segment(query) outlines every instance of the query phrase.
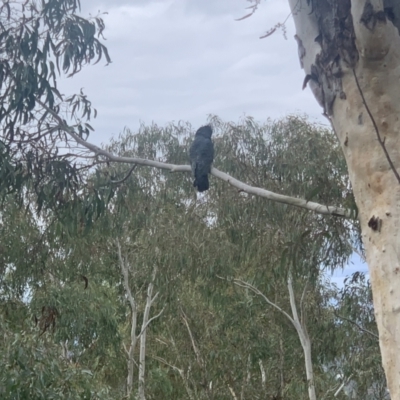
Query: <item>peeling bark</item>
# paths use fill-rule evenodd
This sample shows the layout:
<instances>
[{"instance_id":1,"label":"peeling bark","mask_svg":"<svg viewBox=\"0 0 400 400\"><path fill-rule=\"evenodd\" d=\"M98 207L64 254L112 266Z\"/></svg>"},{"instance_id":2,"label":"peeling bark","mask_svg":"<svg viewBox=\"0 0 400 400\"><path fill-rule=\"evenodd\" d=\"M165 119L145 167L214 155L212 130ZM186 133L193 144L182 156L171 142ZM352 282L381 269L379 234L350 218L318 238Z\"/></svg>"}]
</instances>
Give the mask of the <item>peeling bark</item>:
<instances>
[{"instance_id":1,"label":"peeling bark","mask_svg":"<svg viewBox=\"0 0 400 400\"><path fill-rule=\"evenodd\" d=\"M288 0L291 6L296 27L296 41L301 43L302 64L306 74L306 80L331 123L342 146L357 203L373 292L376 321L378 326L382 360L392 399L400 399L400 184L399 178L400 164L399 134L400 130L400 92L398 87L400 80L400 2L396 0Z\"/></svg>"},{"instance_id":2,"label":"peeling bark","mask_svg":"<svg viewBox=\"0 0 400 400\"><path fill-rule=\"evenodd\" d=\"M397 0L385 0L384 3L384 10L387 17L393 24L398 30L400 34L400 2Z\"/></svg>"},{"instance_id":3,"label":"peeling bark","mask_svg":"<svg viewBox=\"0 0 400 400\"><path fill-rule=\"evenodd\" d=\"M339 1L335 0L320 0L310 3L307 8L304 1L297 1L294 8L295 19L300 18L303 22L303 26L307 31L296 35L297 42L301 41L304 48L302 52L304 56L301 62L307 74L305 80L309 85L319 103L324 108L324 113L328 116L332 115L333 105L337 97L344 100L346 95L342 88L343 62L346 66L353 67L359 59L355 44L353 23L350 11L350 0ZM311 26L304 26L311 21Z\"/></svg>"}]
</instances>

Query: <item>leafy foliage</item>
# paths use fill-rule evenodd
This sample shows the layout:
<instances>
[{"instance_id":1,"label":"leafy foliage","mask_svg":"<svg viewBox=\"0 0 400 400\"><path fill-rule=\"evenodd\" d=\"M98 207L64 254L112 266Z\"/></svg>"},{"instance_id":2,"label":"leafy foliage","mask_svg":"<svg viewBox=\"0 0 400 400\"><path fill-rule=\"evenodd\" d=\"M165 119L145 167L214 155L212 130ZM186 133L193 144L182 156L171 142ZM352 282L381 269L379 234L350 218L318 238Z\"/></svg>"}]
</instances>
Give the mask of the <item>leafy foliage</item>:
<instances>
[{"instance_id":1,"label":"leafy foliage","mask_svg":"<svg viewBox=\"0 0 400 400\"><path fill-rule=\"evenodd\" d=\"M1 329L4 334L4 339L1 346L0 369L0 393L3 398L12 399L28 398L35 399L110 399L108 388L104 387L96 374L89 369L77 368L74 364L60 358L59 346L51 340L39 337L28 327L20 333L13 333L5 321L1 320Z\"/></svg>"},{"instance_id":2,"label":"leafy foliage","mask_svg":"<svg viewBox=\"0 0 400 400\"><path fill-rule=\"evenodd\" d=\"M62 207L66 199L70 201L75 198L81 178L76 159L77 153L68 153L69 139L49 114L50 111L64 118L75 121L75 128L81 136L88 136L91 128L87 121L95 114L90 102L83 93L65 97L59 93L57 86L57 76L62 73L72 75L79 72L83 66L92 62L98 62L103 58L111 62L107 49L99 39L105 27L100 15L89 20L77 15L80 4L79 0L48 0L40 1L28 0L21 2L3 1L0 6L0 164L1 197L13 191L20 202L23 188L31 193L31 200L37 201L37 211L41 210L43 206L54 208ZM82 166L83 172L89 166Z\"/></svg>"},{"instance_id":3,"label":"leafy foliage","mask_svg":"<svg viewBox=\"0 0 400 400\"><path fill-rule=\"evenodd\" d=\"M240 193L211 177L211 189L198 199L192 188L190 175L137 166L125 180L128 170L123 164L101 164L87 179L86 186L95 188L100 194L98 205L103 213L89 225L82 225L65 200L65 210L70 210L71 222L61 223L56 212L49 210L38 220L33 207L22 210L12 201L4 203L0 238L5 247L2 255L7 262L4 271L2 297L4 306L2 313L11 341L15 334L22 332L28 343L46 343L51 349L42 363L49 377L53 375L51 364L56 357L59 369L68 375L73 366L76 381L88 377L79 387L95 390L91 396L121 398L126 392L126 348L129 344L131 315L118 262L116 240L120 242L123 254L130 266L130 288L138 305L139 325L143 317L146 289L155 266L158 271L154 284L159 295L151 310L156 316L164 306L164 313L149 326L147 341L146 398L232 399L232 393L251 398L307 399L307 390L302 349L296 331L284 316L258 297L232 284L232 276L250 282L284 310L291 312L286 284L288 273L292 274L296 300L302 307L312 343L316 385L321 398L343 382L336 376L351 377L361 395L370 389L364 376L369 376L377 364L355 362L359 349L355 346L350 358L346 355L350 345L358 342L360 331L338 319L334 313L334 305L340 306L337 289L325 281L324 272L344 265L352 251L349 243L358 233L358 223L332 217L324 217ZM250 118L233 125L212 117L215 130L216 166L244 181L285 194L299 193L305 196L318 186L313 196L332 205L349 206L353 200L342 158L331 133L297 116L260 126ZM163 128L142 126L137 135L126 131L108 147L115 154L157 159L177 164L186 162L191 130L190 125L181 123ZM379 351L375 341L365 342L363 352L378 361ZM361 314L358 323L373 329L371 314ZM15 382L14 393L24 375L20 369L13 369ZM356 292L348 304L362 303L361 292ZM373 381L384 387L383 375L376 374ZM33 366L40 361L32 354L29 359ZM322 158L330 161L324 164L317 161ZM354 315L339 311L350 319ZM346 398L343 390L338 398ZM26 345L27 353L34 348ZM264 372L268 383L261 379Z\"/></svg>"}]
</instances>

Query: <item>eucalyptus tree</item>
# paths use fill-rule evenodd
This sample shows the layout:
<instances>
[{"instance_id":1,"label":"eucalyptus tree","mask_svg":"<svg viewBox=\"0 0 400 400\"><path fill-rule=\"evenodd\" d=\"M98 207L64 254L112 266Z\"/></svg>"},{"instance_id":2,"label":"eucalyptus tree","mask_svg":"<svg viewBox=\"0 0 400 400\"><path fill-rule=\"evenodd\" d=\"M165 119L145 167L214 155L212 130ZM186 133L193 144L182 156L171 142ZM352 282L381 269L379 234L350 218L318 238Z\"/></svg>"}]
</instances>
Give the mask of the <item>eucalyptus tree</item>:
<instances>
[{"instance_id":1,"label":"eucalyptus tree","mask_svg":"<svg viewBox=\"0 0 400 400\"><path fill-rule=\"evenodd\" d=\"M160 302L166 301L168 306L150 328L147 351L149 374L146 379L147 396L157 393L178 398L231 398L237 396L283 395L287 398L302 398L307 392L302 350L295 331L286 329L286 322L272 310L266 310L264 305L232 287L228 280L232 276L258 282L261 288L283 306L290 307L285 281L291 269L298 287L308 281L309 288L305 301L307 312L313 315L317 307L326 320L332 312L323 305L328 301L319 295L320 264L329 269L345 263L351 250L349 241L357 232L357 226L333 217L327 219L272 203L266 205L261 199L227 189L222 182L214 182L214 186L202 200L194 197L189 177L160 170L137 167L132 175L119 163L110 163L109 167L99 168L96 178L115 186L115 194L110 204L116 230L131 249L132 262L137 278L130 281L137 288L144 284L149 266L157 266L159 271L155 283L160 293ZM260 186L268 182L284 194L299 192L309 199L316 197L351 208L354 203L345 173L344 164L331 132L308 124L300 118L293 117L279 122L259 125L249 118L237 124L223 122L216 118L212 120L216 133L216 166ZM180 124L162 128L142 126L137 134L126 132L106 149L119 157L151 158L157 155L158 162L171 163L183 162L187 155L190 125ZM318 369L317 386L331 388L335 382ZM313 324L310 329L311 335L322 328ZM313 355L313 361L318 364L324 358ZM319 158L325 159L327 167L321 168ZM172 372L179 384L169 377ZM313 190L317 181L319 190Z\"/></svg>"},{"instance_id":2,"label":"eucalyptus tree","mask_svg":"<svg viewBox=\"0 0 400 400\"><path fill-rule=\"evenodd\" d=\"M399 108L398 85L400 69L400 2L392 0L347 0L343 1L289 0L292 15L295 23L300 63L305 72L303 87L309 86L327 118L331 123L344 154L356 201L371 279L376 319L378 325L383 364L392 399L400 398L400 322L399 305L400 299L399 248L398 234L400 211L399 205L400 195L400 156L397 150L399 141ZM255 8L261 0L251 0Z\"/></svg>"},{"instance_id":3,"label":"eucalyptus tree","mask_svg":"<svg viewBox=\"0 0 400 400\"><path fill-rule=\"evenodd\" d=\"M354 397L368 399L380 399L385 400L389 398L384 372L378 352L379 346L379 340L374 313L371 286L363 273L357 272L345 279L344 286L335 296L337 300L334 311L338 336L336 340L336 374L349 377L344 390ZM330 359L327 365L333 366L333 359Z\"/></svg>"},{"instance_id":4,"label":"eucalyptus tree","mask_svg":"<svg viewBox=\"0 0 400 400\"><path fill-rule=\"evenodd\" d=\"M144 377L147 398L218 398L282 396L295 399L307 398L308 384L305 373L301 346L296 333L282 316L251 295L232 285L231 277L251 282L283 308L291 309L286 287L288 273L292 273L295 293L299 294L308 283L303 305L313 346L312 361L315 366L315 384L318 397L338 385L336 380L323 369L339 344L331 340L335 331L329 301L332 295L326 294L320 282L321 266L329 270L346 262L358 230L358 224L333 217L323 217L240 193L217 180L204 198L197 199L192 189L190 176L162 170L137 166L133 171L120 163L100 164L94 173L87 176L86 185L95 188L102 195L112 189L113 197L103 207L102 217L89 226L75 219L69 225L59 223L57 211L42 211L40 225L29 207L26 211L32 228L15 223L26 214L15 203L10 203L17 213L3 214L3 236L13 267L6 273L10 289L21 288L17 298L21 299L27 286L31 288L29 305L24 307L25 313L38 319L36 334L56 344L59 352L68 356L75 368L89 369L94 375L93 385L99 379L114 398L126 394L127 352L132 342L132 309L129 305L115 239L119 239L130 266L127 282L137 301L137 320L140 326L145 319L146 290L155 266L158 271L154 279L154 293L160 292L152 307L152 316L160 315L148 327L146 345L146 373ZM236 124L223 122L216 117L212 120L216 133L216 166L258 186L269 185L286 197L298 192L311 201L315 199L351 209L354 205L343 160L331 131L309 124L300 117L291 117L285 120L259 125L249 117ZM158 158L158 163L183 163L188 153L190 125L182 123L161 128L142 126L137 134L126 132L111 143L107 149L119 157ZM23 263L24 251L20 244L26 242L32 258ZM140 360L140 348L133 346L133 360ZM140 338L141 329L137 328L133 335ZM321 167L320 158L325 159L325 167ZM33 251L38 241L41 247Z\"/></svg>"},{"instance_id":5,"label":"eucalyptus tree","mask_svg":"<svg viewBox=\"0 0 400 400\"><path fill-rule=\"evenodd\" d=\"M85 271L75 267L73 260L66 255L66 247L59 238L53 240L50 230L31 213L29 209L21 209L11 198L7 198L2 203L0 223L1 258L0 293L0 330L2 334L0 349L0 397L10 399L28 398L33 399L51 398L56 399L96 398L101 399L116 398L111 393L112 382L106 375L112 371L118 371L118 363L104 364L105 358L113 357L119 338L116 330L115 305L110 300L113 291L95 283L95 279L91 278L90 286L85 290L85 282L81 275ZM69 267L73 272L68 274Z\"/></svg>"},{"instance_id":6,"label":"eucalyptus tree","mask_svg":"<svg viewBox=\"0 0 400 400\"><path fill-rule=\"evenodd\" d=\"M1 318L0 327L2 334L2 341L0 347L0 396L11 400L25 398L38 400L46 398L57 399L77 399L92 398L108 400L116 397L110 395L109 389L91 369L83 368L65 358L60 356L60 346L52 340L43 337L39 338L35 328L26 325L22 332L16 332L10 328L9 324Z\"/></svg>"},{"instance_id":7,"label":"eucalyptus tree","mask_svg":"<svg viewBox=\"0 0 400 400\"><path fill-rule=\"evenodd\" d=\"M304 86L309 85L333 126L346 160L355 198L370 270L384 367L392 397L400 397L400 317L397 311L399 302L398 245L397 241L398 215L399 156L396 151L398 120L396 83L398 76L399 6L395 1L360 0L337 2L310 0L290 0L297 31L300 59L305 72ZM61 72L75 74L87 63L105 58L109 62L108 51L95 35L103 33L104 25L99 16L90 21L78 16L79 0L50 0L39 2L29 0L25 2L3 2L0 6L1 23L0 63L1 93L0 114L1 134L0 153L2 194L15 191L18 195L33 194L39 211L45 206L59 209L58 218L73 220L71 225L91 223L92 218L105 210L105 200L113 195L112 182L108 191L91 186L84 186L84 199L80 195L81 172L90 168L94 155L97 162L115 162L149 166L178 172L190 172L190 166L175 163L165 163L155 160L157 153L148 158L119 156L108 150L99 148L87 140L91 128L88 121L95 113L83 92L66 98L58 92L56 77ZM211 174L245 193L314 211L319 214L352 218L355 207L348 208L345 200L333 205L321 196L318 202L318 183L314 181L309 192L275 193L249 181L244 182L214 168ZM269 189L279 188L273 181L258 179ZM68 147L62 154L58 149Z\"/></svg>"},{"instance_id":8,"label":"eucalyptus tree","mask_svg":"<svg viewBox=\"0 0 400 400\"><path fill-rule=\"evenodd\" d=\"M303 87L309 85L324 113L332 125L345 157L355 196L370 273L384 368L391 394L395 398L400 398L400 317L398 310L400 295L400 279L398 257L400 251L397 236L399 221L399 193L400 175L398 171L400 160L397 150L399 123L397 116L399 106L397 84L399 79L400 7L398 2L391 0L348 0L339 2L312 0L288 0L297 30L296 38L299 48L300 63L305 72ZM349 216L349 211L330 207L326 204L314 203L294 198L286 198L239 181L213 168L213 175L246 192L310 209L319 213ZM188 167L173 165L163 165L138 159L130 159L132 163L141 164L178 171L189 171ZM113 155L100 150L86 142L80 141L83 146L107 159L115 159ZM261 0L251 0L255 9Z\"/></svg>"},{"instance_id":9,"label":"eucalyptus tree","mask_svg":"<svg viewBox=\"0 0 400 400\"><path fill-rule=\"evenodd\" d=\"M29 192L39 211L44 207L62 208L67 200L71 206L77 200L76 193L82 182L79 170L74 162L79 155L68 152L68 139L63 131L55 127L51 122L53 118L48 111L75 121L78 134L82 137L87 137L91 128L88 122L96 113L89 100L83 92L66 96L58 91L57 80L59 75L71 76L79 72L85 65L103 60L111 61L107 49L101 41L104 24L100 14L87 20L79 15L80 0L30 0L26 1L0 1L0 188L1 196L13 192L19 201Z\"/></svg>"}]
</instances>

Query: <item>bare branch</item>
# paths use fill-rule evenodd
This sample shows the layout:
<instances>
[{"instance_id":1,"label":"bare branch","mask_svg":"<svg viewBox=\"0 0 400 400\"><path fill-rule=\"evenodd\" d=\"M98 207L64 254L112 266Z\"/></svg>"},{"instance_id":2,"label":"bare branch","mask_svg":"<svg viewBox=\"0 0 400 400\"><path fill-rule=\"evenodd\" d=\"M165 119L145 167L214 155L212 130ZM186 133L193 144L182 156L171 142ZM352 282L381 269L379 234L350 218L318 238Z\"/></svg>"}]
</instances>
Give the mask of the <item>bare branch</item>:
<instances>
[{"instance_id":1,"label":"bare branch","mask_svg":"<svg viewBox=\"0 0 400 400\"><path fill-rule=\"evenodd\" d=\"M351 218L352 214L351 210L339 207L324 205L299 198L292 197L275 193L262 188L252 186L238 180L228 174L221 171L213 167L211 170L212 175L226 182L230 185L238 189L239 192L243 192L265 198L269 200L302 208L324 215L332 215L340 217ZM191 172L191 167L188 165L179 165L139 158L117 156L83 139L73 131L75 130L67 125L58 114L57 114L38 99L37 102L49 112L58 123L60 128L69 135L79 144L99 156L105 157L109 161L120 163L134 164L168 170L172 172Z\"/></svg>"},{"instance_id":2,"label":"bare branch","mask_svg":"<svg viewBox=\"0 0 400 400\"><path fill-rule=\"evenodd\" d=\"M314 377L312 361L311 356L311 342L308 334L307 329L305 322L300 323L297 311L294 294L291 275L289 272L288 283L288 287L290 302L291 307L294 320L296 322L295 327L297 331L303 350L305 362L307 380L308 382L308 391L310 400L316 400Z\"/></svg>"},{"instance_id":3,"label":"bare branch","mask_svg":"<svg viewBox=\"0 0 400 400\"><path fill-rule=\"evenodd\" d=\"M266 388L266 374L265 369L264 367L261 359L259 359L259 364L261 375L261 384L263 389L265 390Z\"/></svg>"},{"instance_id":4,"label":"bare branch","mask_svg":"<svg viewBox=\"0 0 400 400\"><path fill-rule=\"evenodd\" d=\"M141 331L137 336L137 338L139 338L147 328L153 320L158 319L156 318L160 317L163 312L165 308L165 305L160 312L156 315L149 319L144 326ZM154 299L156 297L155 295Z\"/></svg>"},{"instance_id":5,"label":"bare branch","mask_svg":"<svg viewBox=\"0 0 400 400\"><path fill-rule=\"evenodd\" d=\"M195 398L193 395L193 393L189 386L188 381L184 374L184 371L181 369L169 363L165 360L162 358L158 356L152 356L152 358L168 366L179 373L183 382L187 393L189 398L189 400L195 400Z\"/></svg>"},{"instance_id":6,"label":"bare branch","mask_svg":"<svg viewBox=\"0 0 400 400\"><path fill-rule=\"evenodd\" d=\"M195 343L194 338L191 331L190 327L187 320L187 317L182 308L181 309L181 316L188 331L191 341L193 349L196 355L197 361L200 367L203 368L204 366L204 364L201 357L200 352L197 347Z\"/></svg>"},{"instance_id":7,"label":"bare branch","mask_svg":"<svg viewBox=\"0 0 400 400\"><path fill-rule=\"evenodd\" d=\"M305 326L302 326L298 316L294 293L292 283L291 275L289 275L288 282L288 287L290 304L291 308L295 327L303 347L304 348L306 344L306 342L308 338L307 334L305 330Z\"/></svg>"},{"instance_id":8,"label":"bare branch","mask_svg":"<svg viewBox=\"0 0 400 400\"><path fill-rule=\"evenodd\" d=\"M379 336L376 334L364 328L356 322L350 319L340 315L336 313L334 313L336 317L340 318L341 319L349 322L352 324L353 324L359 329L364 332L369 334L378 340L379 340Z\"/></svg>"},{"instance_id":9,"label":"bare branch","mask_svg":"<svg viewBox=\"0 0 400 400\"><path fill-rule=\"evenodd\" d=\"M298 198L288 196L275 193L262 188L251 186L236 179L225 173L220 171L213 167L210 174L226 182L232 186L238 188L240 192L244 192L268 199L269 200L294 206L306 209L324 215L332 215L349 218L351 217L351 210L349 210L332 206L328 206Z\"/></svg>"},{"instance_id":10,"label":"bare branch","mask_svg":"<svg viewBox=\"0 0 400 400\"><path fill-rule=\"evenodd\" d=\"M337 397L341 390L342 390L346 383L345 379L334 394L334 397Z\"/></svg>"},{"instance_id":11,"label":"bare branch","mask_svg":"<svg viewBox=\"0 0 400 400\"><path fill-rule=\"evenodd\" d=\"M160 362L177 371L180 373L182 372L183 374L183 370L169 363L164 359L158 356L154 356L156 355L150 357L153 358L153 359Z\"/></svg>"},{"instance_id":12,"label":"bare branch","mask_svg":"<svg viewBox=\"0 0 400 400\"><path fill-rule=\"evenodd\" d=\"M135 163L130 169L124 178L120 180L116 181L111 181L111 183L116 185L121 184L127 180L131 175L134 170L137 166Z\"/></svg>"},{"instance_id":13,"label":"bare branch","mask_svg":"<svg viewBox=\"0 0 400 400\"><path fill-rule=\"evenodd\" d=\"M127 354L128 373L127 378L127 396L129 397L133 389L133 379L134 365L138 365L137 364L134 358L134 352L136 347L137 341L136 333L137 321L137 305L135 300L130 289L129 282L128 268L122 254L120 243L118 239L116 240L118 251L118 257L123 278L123 286L131 308L131 320L130 341L130 345L128 350L124 343L124 348Z\"/></svg>"},{"instance_id":14,"label":"bare branch","mask_svg":"<svg viewBox=\"0 0 400 400\"><path fill-rule=\"evenodd\" d=\"M118 239L116 241L118 249L118 256L120 264L121 271L124 279L123 281L123 285L131 307L132 312L135 312L137 307L135 300L130 289L129 282L128 271L128 267L127 267L122 255L120 243Z\"/></svg>"},{"instance_id":15,"label":"bare branch","mask_svg":"<svg viewBox=\"0 0 400 400\"><path fill-rule=\"evenodd\" d=\"M237 285L238 286L249 289L255 293L256 294L260 296L270 305L276 309L284 315L296 328L297 330L296 323L292 317L281 308L277 305L271 301L259 290L254 286L247 282L243 281L239 279L233 279L233 283ZM226 280L226 279L219 276L217 276L218 278Z\"/></svg>"},{"instance_id":16,"label":"bare branch","mask_svg":"<svg viewBox=\"0 0 400 400\"><path fill-rule=\"evenodd\" d=\"M232 387L228 384L228 388L234 400L238 400L238 398L235 393Z\"/></svg>"},{"instance_id":17,"label":"bare branch","mask_svg":"<svg viewBox=\"0 0 400 400\"><path fill-rule=\"evenodd\" d=\"M150 305L152 305L157 298L159 294L159 293L158 291L150 301Z\"/></svg>"},{"instance_id":18,"label":"bare branch","mask_svg":"<svg viewBox=\"0 0 400 400\"><path fill-rule=\"evenodd\" d=\"M302 326L299 320L295 303L295 299L292 284L291 276L289 274L288 283L288 287L293 318L281 308L271 301L260 291L255 287L249 283L238 279L233 279L233 282L237 285L249 289L263 298L267 303L275 308L288 318L295 328L299 337L303 349L305 360L306 372L308 384L309 400L316 400L314 377L311 356L311 342L307 333L306 326ZM218 277L222 280L224 278Z\"/></svg>"}]
</instances>

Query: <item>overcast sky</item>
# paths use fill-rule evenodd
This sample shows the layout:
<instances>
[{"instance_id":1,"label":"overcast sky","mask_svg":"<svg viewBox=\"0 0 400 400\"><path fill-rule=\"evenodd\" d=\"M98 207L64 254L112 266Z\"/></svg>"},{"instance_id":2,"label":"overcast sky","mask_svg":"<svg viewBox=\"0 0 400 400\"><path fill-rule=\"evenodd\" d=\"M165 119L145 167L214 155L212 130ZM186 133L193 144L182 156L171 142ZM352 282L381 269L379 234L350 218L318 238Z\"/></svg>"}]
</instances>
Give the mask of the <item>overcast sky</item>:
<instances>
[{"instance_id":1,"label":"overcast sky","mask_svg":"<svg viewBox=\"0 0 400 400\"><path fill-rule=\"evenodd\" d=\"M245 8L251 4L245 0L81 0L83 17L96 16L100 12L104 13L106 44L113 62L106 67L104 62L85 68L74 77L59 80L61 91L65 94L72 94L83 88L98 112L98 117L91 122L95 130L90 139L99 144L118 134L126 127L135 132L141 121L147 124L154 122L162 126L170 121L188 120L195 128L205 123L209 114L215 114L225 120L234 121L245 115L252 116L262 122L269 118L275 119L291 113L307 114L311 119L325 124L321 109L308 89L302 90L304 71L300 69L292 19L287 19L285 36L280 29L266 39L258 38L278 23L285 21L289 14L288 2L280 0L265 0L253 16L242 21L235 21L249 12ZM360 262L355 258L355 264L346 268L346 274L359 270ZM340 276L333 279L341 282Z\"/></svg>"},{"instance_id":2,"label":"overcast sky","mask_svg":"<svg viewBox=\"0 0 400 400\"><path fill-rule=\"evenodd\" d=\"M215 114L225 120L236 121L244 115L252 116L261 122L269 118L274 119L292 113L307 113L311 118L325 123L321 115L321 110L308 89L301 90L305 72L300 69L292 19L288 18L286 38L280 30L266 39L258 38L276 24L285 20L290 13L286 0L266 0L252 17L241 21L235 21L247 13L247 0L132 0L82 0L82 16L97 15L99 11L109 13L104 15L106 44L113 62L107 66L103 63L87 67L74 77L60 81L63 94L75 92L83 87L98 112L98 118L92 122L97 132L91 140L106 141L112 135L118 134L126 126L135 131L141 121L163 125L168 122L182 120L191 122L194 127L204 124L209 114Z\"/></svg>"}]
</instances>

